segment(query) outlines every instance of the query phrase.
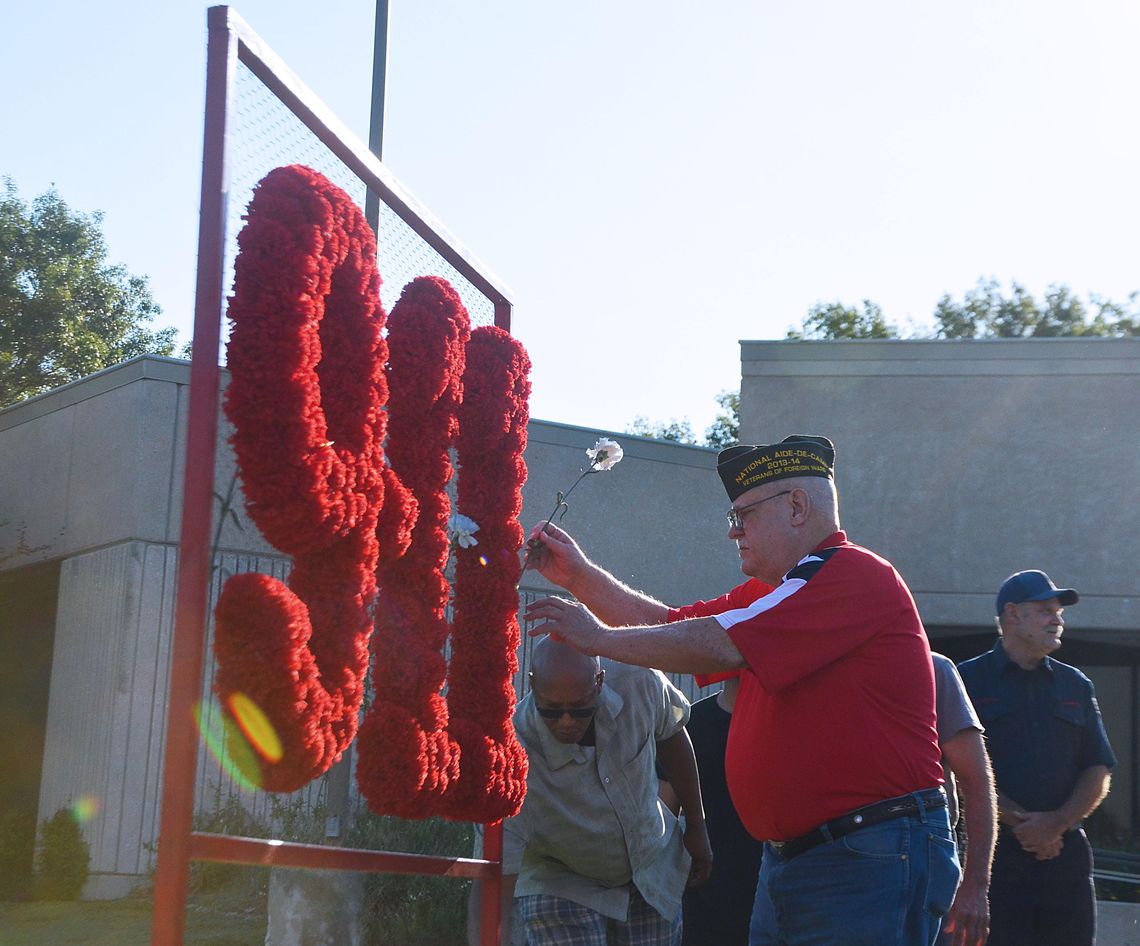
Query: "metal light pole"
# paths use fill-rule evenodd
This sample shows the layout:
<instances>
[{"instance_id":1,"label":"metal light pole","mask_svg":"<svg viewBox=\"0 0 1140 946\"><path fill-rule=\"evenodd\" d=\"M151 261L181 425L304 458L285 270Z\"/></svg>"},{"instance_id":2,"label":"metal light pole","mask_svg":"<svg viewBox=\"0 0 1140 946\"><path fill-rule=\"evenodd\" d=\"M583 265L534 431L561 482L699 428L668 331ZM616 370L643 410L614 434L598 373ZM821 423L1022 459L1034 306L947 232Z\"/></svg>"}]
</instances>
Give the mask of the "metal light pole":
<instances>
[{"instance_id":1,"label":"metal light pole","mask_svg":"<svg viewBox=\"0 0 1140 946\"><path fill-rule=\"evenodd\" d=\"M368 148L378 159L383 160L383 133L386 89L386 73L388 42L388 20L389 4L388 0L377 0L375 24L373 74ZM374 232L378 232L379 208L379 196L369 189L366 198L365 215Z\"/></svg>"}]
</instances>

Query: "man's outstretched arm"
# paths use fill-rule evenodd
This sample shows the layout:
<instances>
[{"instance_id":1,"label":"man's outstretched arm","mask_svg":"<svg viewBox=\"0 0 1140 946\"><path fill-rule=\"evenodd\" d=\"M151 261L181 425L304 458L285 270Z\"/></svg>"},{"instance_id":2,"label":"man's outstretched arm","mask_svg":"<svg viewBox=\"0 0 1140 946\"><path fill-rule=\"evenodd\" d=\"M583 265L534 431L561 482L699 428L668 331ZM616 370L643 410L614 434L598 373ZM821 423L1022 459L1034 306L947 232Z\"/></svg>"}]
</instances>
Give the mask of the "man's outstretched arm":
<instances>
[{"instance_id":1,"label":"man's outstretched arm","mask_svg":"<svg viewBox=\"0 0 1140 946\"><path fill-rule=\"evenodd\" d=\"M710 617L694 618L664 624L612 627L603 623L582 603L549 596L528 605L525 614L527 620L537 622L529 632L532 637L550 633L583 653L608 657L621 662L671 672L712 673L740 668L746 665L743 656L727 633L715 619Z\"/></svg>"}]
</instances>

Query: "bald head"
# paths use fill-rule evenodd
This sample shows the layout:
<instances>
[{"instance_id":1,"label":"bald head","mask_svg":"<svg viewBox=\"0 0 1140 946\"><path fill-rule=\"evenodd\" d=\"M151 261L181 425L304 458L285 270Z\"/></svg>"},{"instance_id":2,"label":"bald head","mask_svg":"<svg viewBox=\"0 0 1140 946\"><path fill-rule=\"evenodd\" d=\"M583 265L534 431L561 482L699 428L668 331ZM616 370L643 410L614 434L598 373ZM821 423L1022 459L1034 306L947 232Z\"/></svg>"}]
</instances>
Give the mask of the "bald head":
<instances>
[{"instance_id":1,"label":"bald head","mask_svg":"<svg viewBox=\"0 0 1140 946\"><path fill-rule=\"evenodd\" d=\"M588 736L604 677L598 658L584 655L565 644L546 636L538 640L532 652L530 679L535 708L556 740L565 744L576 743Z\"/></svg>"},{"instance_id":2,"label":"bald head","mask_svg":"<svg viewBox=\"0 0 1140 946\"><path fill-rule=\"evenodd\" d=\"M570 688L582 688L591 686L600 669L598 657L588 656L547 635L537 641L532 651L531 670L532 686L541 690Z\"/></svg>"}]
</instances>

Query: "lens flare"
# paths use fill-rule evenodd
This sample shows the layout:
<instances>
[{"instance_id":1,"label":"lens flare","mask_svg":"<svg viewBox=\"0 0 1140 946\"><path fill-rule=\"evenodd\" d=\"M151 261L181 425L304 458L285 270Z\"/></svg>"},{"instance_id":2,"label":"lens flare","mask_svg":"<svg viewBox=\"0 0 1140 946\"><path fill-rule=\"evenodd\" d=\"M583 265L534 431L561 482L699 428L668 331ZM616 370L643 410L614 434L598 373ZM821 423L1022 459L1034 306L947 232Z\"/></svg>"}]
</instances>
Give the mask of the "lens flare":
<instances>
[{"instance_id":1,"label":"lens flare","mask_svg":"<svg viewBox=\"0 0 1140 946\"><path fill-rule=\"evenodd\" d=\"M281 741L269 719L253 700L243 693L238 692L230 696L229 703L230 712L250 744L263 758L272 763L279 762L284 754Z\"/></svg>"},{"instance_id":2,"label":"lens flare","mask_svg":"<svg viewBox=\"0 0 1140 946\"><path fill-rule=\"evenodd\" d=\"M227 774L243 789L254 790L260 787L257 778L260 771L255 754L234 722L226 717L217 700L210 699L203 703L197 704L194 709L194 717L203 742Z\"/></svg>"},{"instance_id":3,"label":"lens flare","mask_svg":"<svg viewBox=\"0 0 1140 946\"><path fill-rule=\"evenodd\" d=\"M478 559L479 563L484 567L488 567L488 560L484 555L480 555Z\"/></svg>"},{"instance_id":4,"label":"lens flare","mask_svg":"<svg viewBox=\"0 0 1140 946\"><path fill-rule=\"evenodd\" d=\"M98 799L94 795L86 794L78 797L72 806L72 813L74 817L79 824L84 824L92 820L98 813L101 807Z\"/></svg>"}]
</instances>

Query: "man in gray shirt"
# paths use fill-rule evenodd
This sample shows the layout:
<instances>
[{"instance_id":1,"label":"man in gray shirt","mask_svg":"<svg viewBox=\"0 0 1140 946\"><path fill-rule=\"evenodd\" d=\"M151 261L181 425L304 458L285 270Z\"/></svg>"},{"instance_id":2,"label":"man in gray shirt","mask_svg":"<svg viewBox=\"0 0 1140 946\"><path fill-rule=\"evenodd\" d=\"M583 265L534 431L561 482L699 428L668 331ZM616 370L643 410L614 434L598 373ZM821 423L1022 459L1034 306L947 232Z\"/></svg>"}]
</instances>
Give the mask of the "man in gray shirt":
<instances>
[{"instance_id":1,"label":"man in gray shirt","mask_svg":"<svg viewBox=\"0 0 1140 946\"><path fill-rule=\"evenodd\" d=\"M958 786L965 801L966 846L962 878L952 906L942 927L940 943L949 946L980 946L985 942L989 927L988 891L996 833L996 800L992 770L982 735L984 731L953 662L940 654L932 653L935 676L938 739L942 750L951 826L958 822Z\"/></svg>"}]
</instances>

